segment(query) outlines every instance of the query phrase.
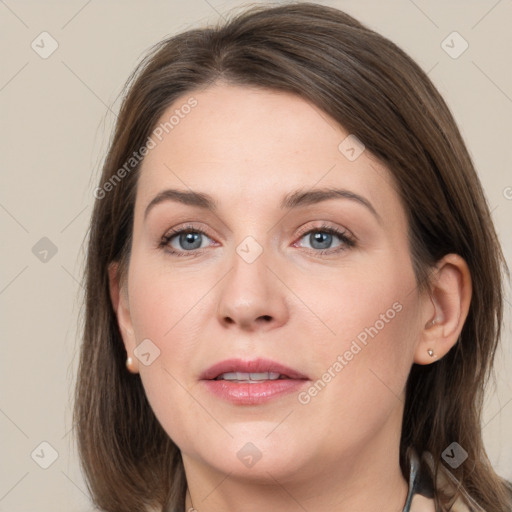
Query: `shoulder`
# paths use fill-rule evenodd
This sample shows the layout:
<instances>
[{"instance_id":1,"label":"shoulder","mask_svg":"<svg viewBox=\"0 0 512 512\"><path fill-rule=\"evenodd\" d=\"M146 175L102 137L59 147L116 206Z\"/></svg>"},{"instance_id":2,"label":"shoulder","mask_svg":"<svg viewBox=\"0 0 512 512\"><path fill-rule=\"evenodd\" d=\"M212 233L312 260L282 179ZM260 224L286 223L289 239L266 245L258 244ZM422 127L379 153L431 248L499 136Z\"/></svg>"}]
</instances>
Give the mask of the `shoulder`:
<instances>
[{"instance_id":1,"label":"shoulder","mask_svg":"<svg viewBox=\"0 0 512 512\"><path fill-rule=\"evenodd\" d=\"M466 490L460 487L460 483L457 479L444 465L440 464L438 470L435 487L437 492L441 492L450 499L452 504L450 510L454 512L486 512L469 494ZM432 480L434 471L434 460L431 452L425 451L421 457L421 465L425 473L427 470Z\"/></svg>"},{"instance_id":2,"label":"shoulder","mask_svg":"<svg viewBox=\"0 0 512 512\"><path fill-rule=\"evenodd\" d=\"M434 498L435 494L440 492L451 500L451 506L450 510L453 512L485 512L471 497L464 489L460 489L458 481L451 472L446 469L443 465L440 465L434 486L434 461L430 452L423 452L420 458L414 450L410 450L408 456L410 467L410 509L404 509L404 512L436 512Z\"/></svg>"}]
</instances>

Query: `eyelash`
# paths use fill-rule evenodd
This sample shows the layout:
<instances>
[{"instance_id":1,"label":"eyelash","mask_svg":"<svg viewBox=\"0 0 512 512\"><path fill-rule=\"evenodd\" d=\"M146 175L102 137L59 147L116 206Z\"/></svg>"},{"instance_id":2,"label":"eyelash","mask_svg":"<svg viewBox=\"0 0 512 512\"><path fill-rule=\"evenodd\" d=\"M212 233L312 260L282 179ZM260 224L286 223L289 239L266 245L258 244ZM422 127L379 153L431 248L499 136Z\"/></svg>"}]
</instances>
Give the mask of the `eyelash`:
<instances>
[{"instance_id":1,"label":"eyelash","mask_svg":"<svg viewBox=\"0 0 512 512\"><path fill-rule=\"evenodd\" d=\"M326 224L303 231L299 234L298 239L302 239L304 236L315 232L319 232L337 236L343 244L336 248L320 249L304 248L309 252L319 255L338 253L356 246L356 239L346 231L340 230ZM206 232L191 225L186 226L171 230L165 234L159 242L158 247L175 256L182 257L193 257L200 256L207 247L186 251L178 251L174 249L170 249L169 243L175 237L180 234L195 233L203 235L210 238Z\"/></svg>"}]
</instances>

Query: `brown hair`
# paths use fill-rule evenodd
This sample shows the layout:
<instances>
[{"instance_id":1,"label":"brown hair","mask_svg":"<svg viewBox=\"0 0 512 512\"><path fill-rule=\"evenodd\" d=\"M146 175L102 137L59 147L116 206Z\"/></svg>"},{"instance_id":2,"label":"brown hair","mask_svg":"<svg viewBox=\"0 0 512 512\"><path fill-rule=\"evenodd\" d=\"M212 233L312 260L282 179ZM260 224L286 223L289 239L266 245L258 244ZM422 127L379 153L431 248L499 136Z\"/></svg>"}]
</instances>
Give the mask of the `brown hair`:
<instances>
[{"instance_id":1,"label":"brown hair","mask_svg":"<svg viewBox=\"0 0 512 512\"><path fill-rule=\"evenodd\" d=\"M219 81L291 92L313 103L363 142L368 150L390 169L408 217L410 246L419 290L429 290L429 271L445 254L456 253L466 260L474 283L471 307L459 340L445 357L431 365L413 365L408 381L400 450L402 471L408 479L405 455L411 445L419 452L429 451L439 467L443 450L455 440L468 452L469 458L453 473L467 492L488 512L501 512L509 506L506 483L494 472L485 453L481 433L481 416L484 386L489 378L502 324L502 272L507 270L478 176L449 108L424 72L394 44L337 9L309 3L294 3L282 6L252 7L217 27L190 30L158 43L130 77L101 178L102 193L96 196L88 244L83 340L76 393L75 422L82 465L95 503L104 510L137 512L170 504L173 510L183 509L186 483L180 451L160 426L146 398L140 378L125 371L126 354L109 296L108 265L116 261L125 272L130 253L134 203L140 161L114 182L115 175L145 143L165 109L177 99ZM438 510L449 510L440 493L435 494Z\"/></svg>"}]
</instances>

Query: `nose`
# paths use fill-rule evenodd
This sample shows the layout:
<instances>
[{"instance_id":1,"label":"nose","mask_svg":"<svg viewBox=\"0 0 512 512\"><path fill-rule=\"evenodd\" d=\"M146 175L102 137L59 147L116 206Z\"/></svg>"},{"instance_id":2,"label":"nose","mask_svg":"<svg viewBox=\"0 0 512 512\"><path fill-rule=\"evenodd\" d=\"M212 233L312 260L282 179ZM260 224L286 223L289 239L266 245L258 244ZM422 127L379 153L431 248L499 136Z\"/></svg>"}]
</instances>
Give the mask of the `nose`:
<instances>
[{"instance_id":1,"label":"nose","mask_svg":"<svg viewBox=\"0 0 512 512\"><path fill-rule=\"evenodd\" d=\"M268 265L270 262L265 250L255 261L249 263L236 253L233 257L233 267L224 280L220 292L218 307L218 319L225 328L238 328L247 331L254 331L259 330L268 331L281 326L287 322L289 313L285 292L287 288L277 276L275 265Z\"/></svg>"}]
</instances>

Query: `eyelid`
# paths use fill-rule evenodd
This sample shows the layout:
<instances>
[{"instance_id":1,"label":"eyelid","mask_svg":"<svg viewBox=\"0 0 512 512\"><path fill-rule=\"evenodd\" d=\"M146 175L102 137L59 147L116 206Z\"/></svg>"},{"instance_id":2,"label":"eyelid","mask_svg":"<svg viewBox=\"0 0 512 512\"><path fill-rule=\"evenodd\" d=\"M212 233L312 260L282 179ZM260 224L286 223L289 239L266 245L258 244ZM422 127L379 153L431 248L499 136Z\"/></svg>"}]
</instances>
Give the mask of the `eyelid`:
<instances>
[{"instance_id":1,"label":"eyelid","mask_svg":"<svg viewBox=\"0 0 512 512\"><path fill-rule=\"evenodd\" d=\"M201 223L196 224L190 222L186 223L177 225L177 226L171 228L166 231L162 238L169 238L178 234L189 231L192 232L196 232L201 233L207 236L208 238L213 239L209 229L205 224ZM200 226L206 226L204 227L197 227Z\"/></svg>"},{"instance_id":2,"label":"eyelid","mask_svg":"<svg viewBox=\"0 0 512 512\"><path fill-rule=\"evenodd\" d=\"M300 238L312 231L320 231L324 230L328 231L330 230L343 235L356 241L359 239L350 231L346 228L339 226L334 225L325 221L318 221L321 225L307 225L299 228L299 232L297 236Z\"/></svg>"}]
</instances>

